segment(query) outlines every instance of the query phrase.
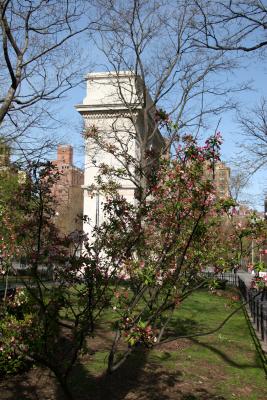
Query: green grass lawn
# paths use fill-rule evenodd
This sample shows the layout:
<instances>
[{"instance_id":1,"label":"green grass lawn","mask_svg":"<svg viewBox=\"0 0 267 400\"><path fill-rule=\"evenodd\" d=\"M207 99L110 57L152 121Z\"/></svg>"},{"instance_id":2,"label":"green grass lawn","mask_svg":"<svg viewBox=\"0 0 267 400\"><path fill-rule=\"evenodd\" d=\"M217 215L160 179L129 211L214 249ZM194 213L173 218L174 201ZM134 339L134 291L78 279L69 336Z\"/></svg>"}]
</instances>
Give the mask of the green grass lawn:
<instances>
[{"instance_id":1,"label":"green grass lawn","mask_svg":"<svg viewBox=\"0 0 267 400\"><path fill-rule=\"evenodd\" d=\"M30 282L32 279L32 277L30 276L22 276L18 275L14 276L12 275L8 277L8 285L11 286L18 283L26 282ZM5 277L1 277L0 280L0 286L4 287L5 285Z\"/></svg>"},{"instance_id":2,"label":"green grass lawn","mask_svg":"<svg viewBox=\"0 0 267 400\"><path fill-rule=\"evenodd\" d=\"M17 275L12 275L8 277L8 287L14 287L19 285L23 286L25 284L31 284L34 280L32 276L28 275L21 275L23 276ZM4 289L6 285L6 283L5 278L2 276L0 276L0 289ZM44 276L41 280L44 282L48 281L49 280L45 277Z\"/></svg>"},{"instance_id":3,"label":"green grass lawn","mask_svg":"<svg viewBox=\"0 0 267 400\"><path fill-rule=\"evenodd\" d=\"M124 366L110 377L105 376L107 352L103 350L103 345L95 348L96 352L92 356L83 358L73 377L73 388L76 388L78 399L83 398L82 393L85 389L94 394L94 399L131 399L146 400L150 399L167 400L177 399L186 400L226 399L259 400L267 399L267 381L261 362L254 345L242 309L230 319L223 328L214 334L190 339L182 339L157 347L150 351L140 350L137 354L130 358ZM204 332L217 326L239 303L233 302L224 296L215 295L203 290L192 295L175 314L170 327L170 333L174 334L185 335L195 332ZM94 379L87 379L87 390L84 384L86 375Z\"/></svg>"},{"instance_id":4,"label":"green grass lawn","mask_svg":"<svg viewBox=\"0 0 267 400\"><path fill-rule=\"evenodd\" d=\"M142 347L126 361L120 369L110 375L106 374L107 358L112 341L111 323L115 316L113 312L106 312L105 317L101 322L94 338L88 340L89 352L85 352L80 358L70 378L69 384L76 400L236 400L267 400L267 383L264 370L250 334L245 317L241 309L227 323L221 330L211 335L197 337L189 339L180 339L158 346L151 350L146 350ZM216 295L202 289L194 294L184 302L176 312L169 328L169 335L189 335L193 333L204 332L217 327L240 303L228 299L231 293L219 291ZM53 376L42 368L36 366L24 374L6 377L0 384L0 398L7 400L36 400L35 393L42 399L65 400Z\"/></svg>"}]
</instances>

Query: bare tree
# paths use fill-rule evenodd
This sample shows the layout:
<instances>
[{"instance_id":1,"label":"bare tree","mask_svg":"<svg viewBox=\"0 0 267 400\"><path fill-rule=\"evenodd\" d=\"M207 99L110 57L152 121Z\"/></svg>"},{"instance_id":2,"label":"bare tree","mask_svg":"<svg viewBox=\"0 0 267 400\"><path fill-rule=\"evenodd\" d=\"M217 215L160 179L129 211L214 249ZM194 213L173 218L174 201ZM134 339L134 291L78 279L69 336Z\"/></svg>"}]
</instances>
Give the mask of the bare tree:
<instances>
[{"instance_id":1,"label":"bare tree","mask_svg":"<svg viewBox=\"0 0 267 400\"><path fill-rule=\"evenodd\" d=\"M249 181L249 174L246 172L239 169L240 170L231 171L230 181L229 188L230 194L233 200L237 202L239 202L240 201L243 194L244 190L247 186Z\"/></svg>"},{"instance_id":2,"label":"bare tree","mask_svg":"<svg viewBox=\"0 0 267 400\"><path fill-rule=\"evenodd\" d=\"M266 33L267 23L267 4L265 0L233 0L211 1L193 0L198 13L198 23L194 26L197 33L195 40L195 44L201 48L205 48L221 52L222 51L226 52L234 57L238 55L239 59L237 63L248 62L249 56L266 57L267 39ZM241 131L243 137L239 145L243 150L242 158L238 155L236 162L243 170L245 165L247 178L265 165L267 160L266 133L266 100L262 99L254 108L247 107L246 110L238 113L238 120Z\"/></svg>"},{"instance_id":3,"label":"bare tree","mask_svg":"<svg viewBox=\"0 0 267 400\"><path fill-rule=\"evenodd\" d=\"M125 141L121 140L119 129L114 124L109 134L116 146L115 151L113 146L111 150L116 157L120 154L120 161L129 176L129 172L139 170L141 175L146 171L150 173L150 167L155 161L155 157L148 157L152 140L157 134L159 127L167 140L167 144L163 147L163 152L179 139L179 135L184 132L188 132L198 135L203 128L207 128L210 116L217 117L221 112L235 108L236 104L231 99L231 95L234 90L241 90L245 87L234 88L229 86L223 78L223 73L230 70L234 65L222 51L215 53L208 49L195 46L195 38L198 34L195 29L195 24L199 17L199 10L189 1L173 1L169 3L162 1L155 2L150 0L141 1L135 0L128 2L97 0L93 1L98 15L98 22L92 25L95 31L95 42L99 50L106 57L108 70L115 71L118 77L114 82L120 96L120 100L128 111L128 117L132 123L132 129L130 135L138 141L140 151L137 160L130 159L125 146ZM120 71L131 71L136 78L137 93L130 82L127 89L120 86ZM165 127L164 123L168 118L172 119L174 128L171 133ZM141 186L144 187L146 179L141 180ZM103 141L98 143L103 150ZM135 117L138 108L138 118ZM104 149L108 151L109 144ZM128 168L130 163L134 168Z\"/></svg>"},{"instance_id":4,"label":"bare tree","mask_svg":"<svg viewBox=\"0 0 267 400\"><path fill-rule=\"evenodd\" d=\"M88 22L86 11L89 3L78 0L47 1L43 0L30 1L12 0L0 0L1 43L0 56L0 115L1 135L14 140L19 137L21 146L23 142L21 136L27 139L27 145L30 149L32 145L28 130L45 127L49 129L49 121L57 122L51 110L51 104L61 98L69 90L81 82L83 70L81 60L82 56L77 41L79 36L88 29Z\"/></svg>"},{"instance_id":5,"label":"bare tree","mask_svg":"<svg viewBox=\"0 0 267 400\"><path fill-rule=\"evenodd\" d=\"M267 24L267 6L266 1L256 0L235 0L209 1L195 0L194 2L200 14L199 22L196 29L201 35L195 40L198 44L211 49L218 50L252 52L259 49L264 49L267 45L267 38L266 34Z\"/></svg>"},{"instance_id":6,"label":"bare tree","mask_svg":"<svg viewBox=\"0 0 267 400\"><path fill-rule=\"evenodd\" d=\"M147 99L145 91L149 90L153 101L153 105L157 107L164 105L168 112L174 116L174 120L178 123L178 129L185 127L189 129L203 122L203 116L210 113L219 113L226 106L230 107L234 105L226 100L229 90L218 77L219 72L228 70L232 65L222 52L216 55L205 49L199 49L194 46L196 32L193 28L198 16L196 9L189 1L174 1L168 4L164 1L155 2L148 0L144 1L134 0L126 4L117 1L95 0L101 18L94 26L98 33L96 42L101 51L105 54L111 69L116 71L123 70L130 70L141 77L143 83L143 108L151 106L145 103ZM221 103L205 100L207 95L220 95L225 98ZM191 107L196 108L193 114Z\"/></svg>"},{"instance_id":7,"label":"bare tree","mask_svg":"<svg viewBox=\"0 0 267 400\"><path fill-rule=\"evenodd\" d=\"M247 167L247 171L250 171L250 173L254 173L266 165L267 161L267 106L266 99L262 99L259 104L251 110L247 110L244 112L239 114L238 120L241 128L244 141L241 146L245 151L246 156L245 156Z\"/></svg>"}]
</instances>

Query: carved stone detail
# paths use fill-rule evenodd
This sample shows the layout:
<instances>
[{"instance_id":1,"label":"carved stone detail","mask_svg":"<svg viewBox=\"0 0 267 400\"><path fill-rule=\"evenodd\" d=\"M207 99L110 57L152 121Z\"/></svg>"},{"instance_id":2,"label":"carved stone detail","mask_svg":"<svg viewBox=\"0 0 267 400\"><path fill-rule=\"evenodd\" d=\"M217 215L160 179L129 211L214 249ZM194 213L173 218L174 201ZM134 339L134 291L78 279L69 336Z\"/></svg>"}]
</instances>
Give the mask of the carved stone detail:
<instances>
[{"instance_id":1,"label":"carved stone detail","mask_svg":"<svg viewBox=\"0 0 267 400\"><path fill-rule=\"evenodd\" d=\"M87 112L82 113L84 118L87 120L90 119L100 119L119 118L128 118L137 116L138 113L136 112L131 113L127 111L128 112L121 111L103 112L102 113L96 112L97 113L87 111Z\"/></svg>"}]
</instances>

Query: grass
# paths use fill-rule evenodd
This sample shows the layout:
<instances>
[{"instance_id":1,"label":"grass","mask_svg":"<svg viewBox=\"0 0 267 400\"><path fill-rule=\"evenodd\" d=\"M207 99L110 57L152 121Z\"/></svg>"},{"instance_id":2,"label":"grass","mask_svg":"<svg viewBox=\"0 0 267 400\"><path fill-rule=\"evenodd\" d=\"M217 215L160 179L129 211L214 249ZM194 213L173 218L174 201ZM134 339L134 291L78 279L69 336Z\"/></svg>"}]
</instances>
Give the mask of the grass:
<instances>
[{"instance_id":1,"label":"grass","mask_svg":"<svg viewBox=\"0 0 267 400\"><path fill-rule=\"evenodd\" d=\"M33 278L30 276L22 276L18 275L16 276L10 275L8 278L8 287L13 287L17 285L23 285L24 282L30 284ZM0 289L4 289L6 284L5 279L6 278L2 276L1 278L0 276Z\"/></svg>"},{"instance_id":2,"label":"grass","mask_svg":"<svg viewBox=\"0 0 267 400\"><path fill-rule=\"evenodd\" d=\"M8 288L16 287L19 286L23 287L23 286L28 284L29 285L35 282L33 276L29 275L11 275L9 276L8 277ZM5 278L4 276L0 276L0 290L2 290L5 288L6 284ZM40 277L43 283L49 283L51 282L46 276Z\"/></svg>"},{"instance_id":3,"label":"grass","mask_svg":"<svg viewBox=\"0 0 267 400\"><path fill-rule=\"evenodd\" d=\"M267 398L266 379L262 365L251 338L247 324L242 309L230 319L222 329L212 335L197 337L190 339L181 339L156 348L148 352L140 351L124 366L124 370L117 373L119 388L129 386L126 393L131 393L130 399L142 399L146 391L150 390L150 396L143 399L181 399L186 400L205 399L221 399L262 400ZM170 326L169 334L178 335L187 335L193 332L205 332L219 325L239 303L229 300L221 291L219 296L203 290L193 294L181 307L175 314ZM104 372L106 367L107 351L99 350L79 367L98 380L105 376ZM131 385L132 376L136 376L135 386ZM157 380L156 371L161 371ZM115 373L112 382L116 381ZM79 373L74 380L79 379ZM109 398L106 392L105 397ZM149 386L153 384L153 389Z\"/></svg>"},{"instance_id":4,"label":"grass","mask_svg":"<svg viewBox=\"0 0 267 400\"><path fill-rule=\"evenodd\" d=\"M180 339L156 347L151 351L141 348L127 360L120 369L111 375L106 374L107 360L112 338L110 325L115 314L107 311L95 337L88 340L89 352L85 352L80 358L70 378L70 386L76 400L216 400L265 400L267 396L267 389L265 373L249 332L248 325L241 309L227 323L222 329L210 335L194 337L187 339ZM175 314L169 328L169 335L191 335L192 333L205 332L218 326L233 310L239 306L238 302L228 299L234 294L230 291L218 291L217 295L202 290L195 293L182 304ZM49 399L63 400L62 393L49 373L45 376L43 369L36 367L21 376L10 377L3 382L0 391L4 399L32 400L36 398Z\"/></svg>"}]
</instances>

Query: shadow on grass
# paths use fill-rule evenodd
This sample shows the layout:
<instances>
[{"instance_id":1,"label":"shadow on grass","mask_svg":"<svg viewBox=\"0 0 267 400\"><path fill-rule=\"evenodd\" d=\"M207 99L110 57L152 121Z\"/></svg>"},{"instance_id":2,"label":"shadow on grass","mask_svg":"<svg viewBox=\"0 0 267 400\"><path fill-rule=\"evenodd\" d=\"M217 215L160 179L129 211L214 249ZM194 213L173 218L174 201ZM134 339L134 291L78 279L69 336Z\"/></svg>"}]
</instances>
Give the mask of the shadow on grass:
<instances>
[{"instance_id":1,"label":"shadow on grass","mask_svg":"<svg viewBox=\"0 0 267 400\"><path fill-rule=\"evenodd\" d=\"M147 359L147 352L140 350L128 358L121 368L111 374L105 372L99 376L92 376L86 368L82 364L78 364L74 370L71 379L71 387L74 394L75 392L75 400L87 399L102 400L102 399L109 400L115 400L124 399L128 392L134 388L139 380ZM104 367L104 360L103 361L103 369Z\"/></svg>"},{"instance_id":2,"label":"shadow on grass","mask_svg":"<svg viewBox=\"0 0 267 400\"><path fill-rule=\"evenodd\" d=\"M186 318L177 318L171 322L170 327L168 330L167 334L169 337L188 336L198 333L204 332L205 327L203 324L199 324L197 321ZM256 363L245 363L237 362L233 357L229 357L227 353L221 350L217 347L206 342L200 341L196 338L190 338L189 340L193 343L209 350L221 358L224 362L233 367L242 369L249 368L254 368L261 369L260 360L256 359ZM207 336L202 336L208 338L208 334Z\"/></svg>"},{"instance_id":3,"label":"shadow on grass","mask_svg":"<svg viewBox=\"0 0 267 400\"><path fill-rule=\"evenodd\" d=\"M188 382L184 381L181 371L164 366L164 362L168 362L171 356L170 352L165 352L161 354L160 359L153 359L148 360L148 350L141 348L132 354L119 370L111 374L104 373L100 375L104 368L106 354L97 364L90 358L85 362L76 365L70 380L70 385L72 392L75 396L75 400L121 400L125 399L138 400L212 400L223 400L226 398L211 393L205 388L195 387L188 393ZM189 335L203 330L204 326L188 318L182 318L172 322L167 332L168 336L176 336ZM208 350L218 356L226 363L235 368L260 368L259 364L244 363L238 362L216 346L191 338L190 342ZM55 399L60 400L64 399L59 389ZM88 363L92 362L90 370L88 368ZM95 355L102 353L96 351ZM94 365L96 370L91 369ZM102 368L98 368L100 364Z\"/></svg>"},{"instance_id":4,"label":"shadow on grass","mask_svg":"<svg viewBox=\"0 0 267 400\"><path fill-rule=\"evenodd\" d=\"M258 360L258 362L251 364L253 363L241 363L236 361L232 358L230 358L227 354L216 347L205 342L202 342L196 339L192 338L191 337L190 341L197 345L205 348L209 350L214 353L221 358L224 362L233 367L242 369L251 368L261 369L260 360L256 359Z\"/></svg>"},{"instance_id":5,"label":"shadow on grass","mask_svg":"<svg viewBox=\"0 0 267 400\"><path fill-rule=\"evenodd\" d=\"M110 375L105 373L98 377L94 377L87 372L83 365L79 364L76 368L72 377L71 387L75 396L75 400L122 400L124 399L135 400L227 400L223 397L211 394L208 390L196 388L192 393L185 389L182 374L179 370L169 370L165 368L157 362L147 362L148 350L140 349L130 357L120 369ZM170 354L166 352L161 356L161 361L169 360ZM58 400L63 398L57 396Z\"/></svg>"},{"instance_id":6,"label":"shadow on grass","mask_svg":"<svg viewBox=\"0 0 267 400\"><path fill-rule=\"evenodd\" d=\"M110 375L105 373L93 374L92 368L94 364L92 359L87 361L92 362L91 373L87 367L89 362L77 364L72 374L69 384L72 393L75 400L177 400L227 400L222 397L213 394L207 389L191 386L189 392L188 387L188 381L184 380L182 372L175 368L170 369L163 363L169 361L170 357L170 352L165 352L161 355L160 360L156 360L148 361L149 350L139 348L125 363L119 370ZM30 375L24 374L20 376L9 378L7 382L0 386L0 396L1 400L65 400L63 393L50 373L40 368L33 369Z\"/></svg>"},{"instance_id":7,"label":"shadow on grass","mask_svg":"<svg viewBox=\"0 0 267 400\"><path fill-rule=\"evenodd\" d=\"M203 400L227 400L223 397L212 393L213 387L202 388L189 382L175 364L170 369L167 365L171 357L171 353L167 351L162 353L159 359L148 358L149 351L141 348L131 355L119 370L110 375L102 372L105 368L105 359L107 352L103 350L108 348L110 338L103 337L94 350L76 365L70 378L69 385L75 400ZM50 374L39 368L34 373L33 369L31 377L19 376L0 386L0 400L65 400L61 390ZM184 318L173 321L168 331L168 335L189 335L204 328L194 320ZM191 342L214 353L230 366L238 368L260 368L259 364L251 364L239 363L215 346L192 338ZM101 355L100 359L96 362L98 355ZM47 379L43 378L46 373Z\"/></svg>"},{"instance_id":8,"label":"shadow on grass","mask_svg":"<svg viewBox=\"0 0 267 400\"><path fill-rule=\"evenodd\" d=\"M8 378L8 382L0 381L0 386L1 400L7 400L16 399L25 400L29 399L29 393L31 393L31 399L37 399L40 397L37 397L36 392L36 387L27 385L27 388L25 385L25 380L23 383L23 380L17 379L13 382L12 378Z\"/></svg>"},{"instance_id":9,"label":"shadow on grass","mask_svg":"<svg viewBox=\"0 0 267 400\"><path fill-rule=\"evenodd\" d=\"M175 321L174 319L170 322L168 327L165 332L165 336L166 338L170 337L185 336L193 334L202 331L204 327L201 324L194 320L187 318L175 318Z\"/></svg>"},{"instance_id":10,"label":"shadow on grass","mask_svg":"<svg viewBox=\"0 0 267 400\"><path fill-rule=\"evenodd\" d=\"M54 395L57 390L57 384L51 373L45 369L40 367L38 368L34 368L27 372L17 375L5 377L0 379L0 399L3 400L48 400L57 399Z\"/></svg>"},{"instance_id":11,"label":"shadow on grass","mask_svg":"<svg viewBox=\"0 0 267 400\"><path fill-rule=\"evenodd\" d=\"M226 398L222 396L216 395L212 395L207 391L203 389L199 389L199 393L197 394L193 394L189 393L182 396L179 400L226 400Z\"/></svg>"}]
</instances>

